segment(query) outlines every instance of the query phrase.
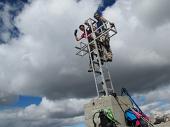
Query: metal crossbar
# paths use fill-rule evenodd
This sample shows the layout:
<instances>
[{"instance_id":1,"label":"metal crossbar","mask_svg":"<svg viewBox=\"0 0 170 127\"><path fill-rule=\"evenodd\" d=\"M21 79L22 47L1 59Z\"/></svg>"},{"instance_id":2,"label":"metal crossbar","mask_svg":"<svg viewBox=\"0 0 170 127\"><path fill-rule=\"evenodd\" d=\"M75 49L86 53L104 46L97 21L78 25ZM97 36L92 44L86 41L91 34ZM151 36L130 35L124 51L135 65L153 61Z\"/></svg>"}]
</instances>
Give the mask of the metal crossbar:
<instances>
[{"instance_id":1,"label":"metal crossbar","mask_svg":"<svg viewBox=\"0 0 170 127\"><path fill-rule=\"evenodd\" d=\"M115 27L111 27L111 26L108 21L104 23L98 28L93 29L96 25L97 27L97 23L94 19L90 18L86 20L86 25L85 23L86 28L87 30L87 28L91 30L91 33L87 33L86 29L85 32L86 38L88 41L88 37L92 37L93 39L92 41L84 43L85 42L80 42L80 47L74 47L78 50L76 54L76 55L83 56L87 55L88 53L90 62L91 65L94 78L98 97L103 96L107 96L113 93L114 93L114 89L111 78L107 63L107 61L104 61L101 55L101 52L106 52L106 50L104 46L100 46L103 48L99 48L99 42L97 42L101 37L109 35L107 36L110 38L116 34L117 32ZM106 29L101 31L98 36L96 36L96 32L100 29L104 28L102 27L106 27ZM93 49L92 47L91 45L93 45Z\"/></svg>"}]
</instances>

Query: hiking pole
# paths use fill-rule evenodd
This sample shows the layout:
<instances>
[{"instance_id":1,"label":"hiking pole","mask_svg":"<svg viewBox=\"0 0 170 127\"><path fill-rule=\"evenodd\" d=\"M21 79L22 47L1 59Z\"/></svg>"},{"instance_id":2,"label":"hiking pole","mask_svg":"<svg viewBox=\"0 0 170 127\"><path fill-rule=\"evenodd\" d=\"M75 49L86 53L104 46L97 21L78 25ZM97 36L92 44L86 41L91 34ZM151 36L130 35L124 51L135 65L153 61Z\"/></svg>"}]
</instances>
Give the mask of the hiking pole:
<instances>
[{"instance_id":1,"label":"hiking pole","mask_svg":"<svg viewBox=\"0 0 170 127\"><path fill-rule=\"evenodd\" d=\"M146 122L148 122L146 123L150 125L148 126L154 127L154 125L148 120L141 116L142 119Z\"/></svg>"}]
</instances>

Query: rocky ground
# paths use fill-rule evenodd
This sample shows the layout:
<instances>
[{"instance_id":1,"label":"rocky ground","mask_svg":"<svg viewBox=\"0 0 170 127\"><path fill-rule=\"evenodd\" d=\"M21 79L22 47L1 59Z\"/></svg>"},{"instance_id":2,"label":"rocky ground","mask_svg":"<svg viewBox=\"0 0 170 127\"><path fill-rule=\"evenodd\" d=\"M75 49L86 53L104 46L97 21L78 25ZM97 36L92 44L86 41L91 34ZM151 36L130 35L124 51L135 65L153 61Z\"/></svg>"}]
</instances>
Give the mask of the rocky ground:
<instances>
[{"instance_id":1,"label":"rocky ground","mask_svg":"<svg viewBox=\"0 0 170 127\"><path fill-rule=\"evenodd\" d=\"M170 121L168 121L168 122L155 125L155 127L170 127Z\"/></svg>"}]
</instances>

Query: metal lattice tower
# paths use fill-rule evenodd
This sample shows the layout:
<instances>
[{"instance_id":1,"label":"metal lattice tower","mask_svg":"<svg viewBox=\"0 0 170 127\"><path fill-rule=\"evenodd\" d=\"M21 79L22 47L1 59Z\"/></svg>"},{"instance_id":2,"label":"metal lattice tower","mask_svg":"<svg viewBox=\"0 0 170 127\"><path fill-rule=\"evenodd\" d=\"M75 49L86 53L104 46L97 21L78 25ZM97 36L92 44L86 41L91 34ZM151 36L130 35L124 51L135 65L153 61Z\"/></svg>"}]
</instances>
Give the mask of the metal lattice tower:
<instances>
[{"instance_id":1,"label":"metal lattice tower","mask_svg":"<svg viewBox=\"0 0 170 127\"><path fill-rule=\"evenodd\" d=\"M97 26L97 22L91 18L90 18L85 22L84 27L85 25L85 29L86 39L85 37L86 42L80 42L80 47L74 47L79 50L77 51L76 55L82 56L89 55L90 62L92 67L92 71L94 76L97 93L98 97L103 96L103 95L107 96L113 93L114 93L114 89L111 78L110 74L107 63L109 62L105 61L105 58L100 56L103 54L106 52L106 49L102 46L99 44L101 43L107 39L107 41L110 41L110 38L114 36L117 32L115 27L114 25L112 26L109 21L103 22L103 26L102 24L99 28L95 27ZM91 36L93 37L93 40L89 42L88 41L88 37ZM91 34L89 34L87 33L87 29L89 29L91 30ZM99 31L100 29L100 34L96 34L98 30ZM93 45L94 48L93 49L89 46ZM92 58L93 56L93 60Z\"/></svg>"}]
</instances>

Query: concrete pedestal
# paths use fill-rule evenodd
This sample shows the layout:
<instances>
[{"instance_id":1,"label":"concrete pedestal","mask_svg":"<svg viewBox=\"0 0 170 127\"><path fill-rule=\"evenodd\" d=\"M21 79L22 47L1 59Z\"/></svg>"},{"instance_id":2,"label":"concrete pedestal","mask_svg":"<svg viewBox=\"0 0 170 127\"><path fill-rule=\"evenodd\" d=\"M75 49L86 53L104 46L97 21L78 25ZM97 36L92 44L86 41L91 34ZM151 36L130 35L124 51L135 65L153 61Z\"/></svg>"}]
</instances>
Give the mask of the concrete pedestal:
<instances>
[{"instance_id":1,"label":"concrete pedestal","mask_svg":"<svg viewBox=\"0 0 170 127\"><path fill-rule=\"evenodd\" d=\"M125 119L124 116L124 112L123 112L124 111L130 107L132 107L132 104L127 96L117 96L118 99L116 100L115 97L111 96L102 96L104 97L99 97L101 98L91 100L87 105L86 103L84 107L85 109L85 122L87 127L94 127L93 121L93 117L96 112L102 109L111 109L114 117L116 121L117 120L120 124L119 127L126 127ZM98 127L99 122L100 124L100 119L98 118L98 114L97 116L96 114L94 119L97 124L97 127ZM122 108L121 110L121 106ZM123 109L123 110L122 112L122 109ZM117 101L118 100L118 103Z\"/></svg>"}]
</instances>

